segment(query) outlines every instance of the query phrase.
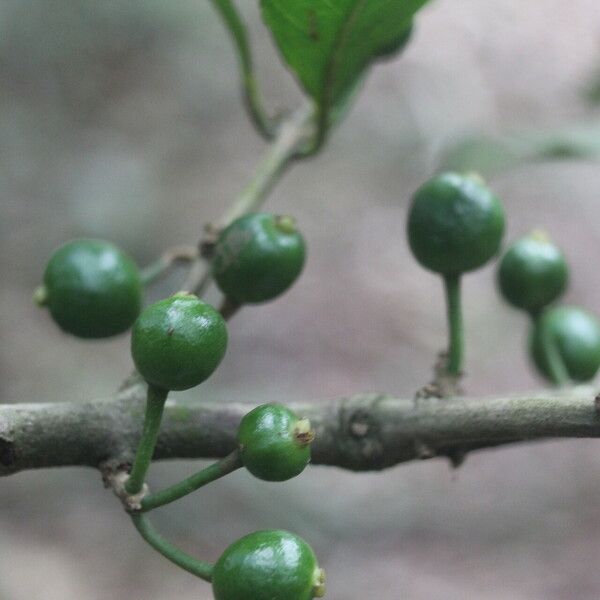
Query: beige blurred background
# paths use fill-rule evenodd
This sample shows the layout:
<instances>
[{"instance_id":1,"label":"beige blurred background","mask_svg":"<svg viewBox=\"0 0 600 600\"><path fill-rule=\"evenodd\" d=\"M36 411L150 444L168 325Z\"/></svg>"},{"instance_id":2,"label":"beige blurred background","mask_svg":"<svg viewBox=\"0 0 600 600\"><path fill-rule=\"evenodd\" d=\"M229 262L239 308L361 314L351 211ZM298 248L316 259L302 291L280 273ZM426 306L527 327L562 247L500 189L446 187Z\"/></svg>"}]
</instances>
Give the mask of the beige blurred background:
<instances>
[{"instance_id":1,"label":"beige blurred background","mask_svg":"<svg viewBox=\"0 0 600 600\"><path fill-rule=\"evenodd\" d=\"M127 337L93 344L62 335L29 300L52 249L71 237L96 236L115 240L144 265L167 246L198 240L203 224L216 217L248 181L265 147L241 110L235 56L218 19L203 0L4 0L0 5L1 379L1 402L78 401L109 396L130 369ZM244 310L233 322L229 355L210 382L186 396L216 401L316 401L370 389L410 395L429 378L433 355L446 343L440 282L414 264L404 240L404 223L409 193L441 163L446 148L471 135L547 130L597 119L599 111L585 102L584 91L600 66L600 11L596 0L438 0L421 14L415 38L402 58L374 69L358 102L320 157L295 166L272 194L268 207L298 216L311 254L302 280L274 305ZM368 599L447 600L586 600L600 597L600 448L594 440L537 444L472 455L457 473L440 461L406 465L378 474L357 475L316 467L288 484L264 484L240 472L156 514L156 525L181 546L212 561L234 539L257 528L283 527L309 539L329 574L329 600ZM210 587L167 563L142 543L95 471L76 468L20 474L0 481L0 600L109 600L210 599ZM567 300L600 311L600 279L596 260L600 246L600 169L597 161L584 159L573 161L537 161L494 172L490 182L504 201L508 215L508 240L541 225L565 248L572 263L572 282ZM526 319L499 302L491 267L465 279L468 391L475 395L537 389L542 383L529 371L524 352ZM250 23L260 77L270 109L299 103L297 86L281 65L253 1L238 1ZM191 472L199 463L178 462L154 466L150 482L161 486ZM167 284L152 297L169 292Z\"/></svg>"}]
</instances>

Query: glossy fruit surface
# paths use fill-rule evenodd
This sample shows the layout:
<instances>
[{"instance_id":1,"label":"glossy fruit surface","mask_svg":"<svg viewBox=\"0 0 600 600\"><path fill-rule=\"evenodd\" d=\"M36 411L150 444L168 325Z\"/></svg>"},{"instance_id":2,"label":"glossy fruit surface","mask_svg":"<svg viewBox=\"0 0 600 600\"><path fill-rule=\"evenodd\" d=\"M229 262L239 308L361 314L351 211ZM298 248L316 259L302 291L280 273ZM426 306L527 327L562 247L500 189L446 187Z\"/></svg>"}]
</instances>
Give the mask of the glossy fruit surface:
<instances>
[{"instance_id":1,"label":"glossy fruit surface","mask_svg":"<svg viewBox=\"0 0 600 600\"><path fill-rule=\"evenodd\" d=\"M243 216L235 221L221 233L216 244L212 264L213 274L217 284L226 297L237 304L258 303L270 300L287 290L298 277L303 267L305 258L305 243L292 218L262 213L254 213Z\"/></svg>"},{"instance_id":2,"label":"glossy fruit surface","mask_svg":"<svg viewBox=\"0 0 600 600\"><path fill-rule=\"evenodd\" d=\"M257 407L243 417L238 432L238 441L244 466L256 477L269 481L284 481L300 474L310 461L310 444L314 438L308 419L299 419L297 415L285 406L274 404L266 404Z\"/></svg>"},{"instance_id":3,"label":"glossy fruit surface","mask_svg":"<svg viewBox=\"0 0 600 600\"><path fill-rule=\"evenodd\" d=\"M138 270L134 262L113 244L102 240L78 239L67 243L54 252L45 270L43 286L36 291L36 300L49 308L52 317L62 330L82 338L104 338L124 332L131 326L140 312L142 300L142 287Z\"/></svg>"},{"instance_id":4,"label":"glossy fruit surface","mask_svg":"<svg viewBox=\"0 0 600 600\"><path fill-rule=\"evenodd\" d=\"M376 59L381 60L386 60L394 58L400 53L402 52L410 40L412 36L414 28L414 24L412 22L405 30L401 36L388 45L380 49L376 56Z\"/></svg>"},{"instance_id":5,"label":"glossy fruit surface","mask_svg":"<svg viewBox=\"0 0 600 600\"><path fill-rule=\"evenodd\" d=\"M212 582L214 596L216 600L308 600L324 596L324 575L310 546L298 536L281 530L265 530L255 532L238 540L226 549L215 565Z\"/></svg>"},{"instance_id":6,"label":"glossy fruit surface","mask_svg":"<svg viewBox=\"0 0 600 600\"><path fill-rule=\"evenodd\" d=\"M409 212L407 231L410 247L414 255L421 265L430 270L445 275L456 275L476 269L486 263L498 252L504 231L504 212L500 202L480 179L474 175L463 175L449 172L436 176L428 181L415 192Z\"/></svg>"},{"instance_id":7,"label":"glossy fruit surface","mask_svg":"<svg viewBox=\"0 0 600 600\"><path fill-rule=\"evenodd\" d=\"M147 382L162 390L185 390L196 386L209 377L217 367L224 356L228 338L226 325L222 317L212 306L201 301L193 294L180 293L151 305L143 310L133 326L131 344L132 356L137 369Z\"/></svg>"},{"instance_id":8,"label":"glossy fruit surface","mask_svg":"<svg viewBox=\"0 0 600 600\"><path fill-rule=\"evenodd\" d=\"M558 247L554 245L546 235L540 232L533 233L513 243L502 258L498 272L498 282L503 297L513 306L535 313L561 296L567 286L568 276L568 267L564 256Z\"/></svg>"},{"instance_id":9,"label":"glossy fruit surface","mask_svg":"<svg viewBox=\"0 0 600 600\"><path fill-rule=\"evenodd\" d=\"M534 327L530 340L530 350L534 363L542 375L551 380L551 373L542 341L545 334L550 340L556 347L569 376L572 380L582 382L591 380L597 372L600 365L600 321L593 315L578 307L561 306L548 309L542 314Z\"/></svg>"}]
</instances>

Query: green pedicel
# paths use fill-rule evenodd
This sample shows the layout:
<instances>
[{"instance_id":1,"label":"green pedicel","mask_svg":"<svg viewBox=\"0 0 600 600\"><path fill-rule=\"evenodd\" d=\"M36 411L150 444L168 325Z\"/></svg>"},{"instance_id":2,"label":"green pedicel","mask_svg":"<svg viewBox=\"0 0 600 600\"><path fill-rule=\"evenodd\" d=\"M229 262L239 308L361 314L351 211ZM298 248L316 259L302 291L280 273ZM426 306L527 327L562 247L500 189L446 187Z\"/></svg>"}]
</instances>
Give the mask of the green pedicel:
<instances>
[{"instance_id":1,"label":"green pedicel","mask_svg":"<svg viewBox=\"0 0 600 600\"><path fill-rule=\"evenodd\" d=\"M464 350L460 281L462 274L477 269L489 261L499 250L504 230L504 212L500 202L487 187L481 178L475 174L463 175L450 172L435 176L420 187L414 194L408 215L407 234L411 251L419 263L426 268L443 276L445 286L449 337L447 372L456 376L461 373Z\"/></svg>"},{"instance_id":2,"label":"green pedicel","mask_svg":"<svg viewBox=\"0 0 600 600\"><path fill-rule=\"evenodd\" d=\"M148 384L148 395L142 436L138 446L130 477L126 484L126 491L132 496L140 492L153 455L164 407L168 392L174 390L184 390L197 386L211 375L224 357L228 337L225 321L213 307L201 301L194 294L180 293L147 307L140 315L133 326L131 341L131 353L137 369Z\"/></svg>"}]
</instances>

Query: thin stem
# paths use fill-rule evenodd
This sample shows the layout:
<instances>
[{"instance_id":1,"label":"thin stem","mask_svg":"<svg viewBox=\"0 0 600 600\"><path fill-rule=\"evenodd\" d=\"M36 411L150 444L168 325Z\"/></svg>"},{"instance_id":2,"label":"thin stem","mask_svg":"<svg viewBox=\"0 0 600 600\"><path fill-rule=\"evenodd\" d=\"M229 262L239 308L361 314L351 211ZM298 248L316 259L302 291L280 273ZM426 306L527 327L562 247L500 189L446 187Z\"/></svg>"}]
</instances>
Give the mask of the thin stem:
<instances>
[{"instance_id":1,"label":"thin stem","mask_svg":"<svg viewBox=\"0 0 600 600\"><path fill-rule=\"evenodd\" d=\"M303 107L293 114L288 121L283 122L278 134L258 168L253 178L234 203L222 216L218 223L217 228L225 227L238 217L255 210L262 204L272 187L279 179L289 164L298 154L299 149L307 139L309 126L312 122L313 116L313 108L310 104Z\"/></svg>"},{"instance_id":2,"label":"thin stem","mask_svg":"<svg viewBox=\"0 0 600 600\"><path fill-rule=\"evenodd\" d=\"M144 286L151 284L167 273L169 269L179 262L186 263L191 263L198 258L199 254L198 249L192 246L179 246L168 250L155 261L151 263L141 270L140 275L141 281Z\"/></svg>"},{"instance_id":3,"label":"thin stem","mask_svg":"<svg viewBox=\"0 0 600 600\"><path fill-rule=\"evenodd\" d=\"M166 263L162 257L143 268L140 272L141 285L146 286L158 280L171 267L170 263Z\"/></svg>"},{"instance_id":4,"label":"thin stem","mask_svg":"<svg viewBox=\"0 0 600 600\"><path fill-rule=\"evenodd\" d=\"M173 502L226 475L241 467L242 463L239 451L237 449L221 460L205 468L180 482L162 490L144 497L141 503L143 513Z\"/></svg>"},{"instance_id":5,"label":"thin stem","mask_svg":"<svg viewBox=\"0 0 600 600\"><path fill-rule=\"evenodd\" d=\"M563 387L572 383L572 382L555 340L548 330L542 327L540 342L546 365L548 370L548 374L553 384L558 387ZM534 327L538 326L541 313L531 314L534 323Z\"/></svg>"},{"instance_id":6,"label":"thin stem","mask_svg":"<svg viewBox=\"0 0 600 600\"><path fill-rule=\"evenodd\" d=\"M242 77L245 104L249 115L258 132L269 141L275 137L276 123L268 116L263 108L257 83L254 72L252 56L245 26L234 5L230 0L212 0L213 5L219 13L231 35L235 44L239 58Z\"/></svg>"},{"instance_id":7,"label":"thin stem","mask_svg":"<svg viewBox=\"0 0 600 600\"><path fill-rule=\"evenodd\" d=\"M462 368L464 349L464 341L460 283L460 275L446 275L444 278L444 284L446 295L448 328L449 332L448 363L447 369L450 374L456 376L460 375Z\"/></svg>"},{"instance_id":8,"label":"thin stem","mask_svg":"<svg viewBox=\"0 0 600 600\"><path fill-rule=\"evenodd\" d=\"M208 270L208 266L205 260L199 258L192 262L189 269L186 277L181 287L181 291L185 291L196 295L201 298L202 298L207 286L203 288L200 287L199 282L203 281Z\"/></svg>"},{"instance_id":9,"label":"thin stem","mask_svg":"<svg viewBox=\"0 0 600 600\"><path fill-rule=\"evenodd\" d=\"M142 489L147 471L150 465L154 451L168 391L149 385L147 392L147 401L142 435L138 445L136 454L130 476L125 485L126 492L132 495L138 494Z\"/></svg>"},{"instance_id":10,"label":"thin stem","mask_svg":"<svg viewBox=\"0 0 600 600\"><path fill-rule=\"evenodd\" d=\"M205 581L212 582L213 565L195 558L173 545L159 534L150 523L146 515L139 513L135 513L130 516L134 525L142 537L153 549L178 566Z\"/></svg>"},{"instance_id":11,"label":"thin stem","mask_svg":"<svg viewBox=\"0 0 600 600\"><path fill-rule=\"evenodd\" d=\"M227 321L228 321L241 309L242 305L237 303L233 301L227 297L224 297L220 306L219 311L222 317Z\"/></svg>"}]
</instances>

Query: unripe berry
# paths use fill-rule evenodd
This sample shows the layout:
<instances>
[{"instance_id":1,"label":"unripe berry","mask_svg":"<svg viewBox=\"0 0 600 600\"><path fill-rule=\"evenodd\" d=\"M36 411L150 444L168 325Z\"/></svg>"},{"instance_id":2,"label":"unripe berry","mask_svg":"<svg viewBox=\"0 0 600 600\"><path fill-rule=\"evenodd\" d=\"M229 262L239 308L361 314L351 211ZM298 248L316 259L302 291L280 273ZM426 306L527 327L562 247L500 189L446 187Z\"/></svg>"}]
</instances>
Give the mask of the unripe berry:
<instances>
[{"instance_id":1,"label":"unripe berry","mask_svg":"<svg viewBox=\"0 0 600 600\"><path fill-rule=\"evenodd\" d=\"M550 343L554 344L570 378L575 381L582 382L591 380L596 374L600 365L600 321L593 315L578 307L568 306L561 306L553 308L546 309L533 328L530 340L530 351L534 364L542 375L552 381L551 370L548 363L544 341L544 335Z\"/></svg>"},{"instance_id":2,"label":"unripe berry","mask_svg":"<svg viewBox=\"0 0 600 600\"><path fill-rule=\"evenodd\" d=\"M124 332L131 326L140 312L142 300L142 287L138 270L134 262L116 246L104 240L78 239L67 243L54 252L45 270L43 285L35 291L34 298L38 304L48 307L55 322L65 331L81 338L104 338Z\"/></svg>"},{"instance_id":3,"label":"unripe berry","mask_svg":"<svg viewBox=\"0 0 600 600\"><path fill-rule=\"evenodd\" d=\"M304 241L292 218L260 213L253 213L241 217L222 231L215 246L212 267L214 278L219 288L230 301L239 305L266 302L285 292L295 281L303 268L305 257L305 246Z\"/></svg>"},{"instance_id":4,"label":"unripe berry","mask_svg":"<svg viewBox=\"0 0 600 600\"><path fill-rule=\"evenodd\" d=\"M285 406L273 404L265 404L253 409L242 419L238 432L238 439L243 465L255 476L266 481L284 481L294 477L301 473L310 461L310 444L314 438L308 419L301 419L292 411Z\"/></svg>"},{"instance_id":5,"label":"unripe berry","mask_svg":"<svg viewBox=\"0 0 600 600\"><path fill-rule=\"evenodd\" d=\"M215 565L213 573L212 584L215 600L310 600L324 596L324 572L318 566L316 557L308 544L298 536L288 532L277 530L265 530L252 533L238 540L226 549Z\"/></svg>"},{"instance_id":6,"label":"unripe berry","mask_svg":"<svg viewBox=\"0 0 600 600\"><path fill-rule=\"evenodd\" d=\"M228 338L226 325L220 314L211 306L203 302L193 294L180 293L151 305L142 312L133 326L131 344L132 356L137 369L148 383L162 390L185 390L196 386L208 378L215 370L224 356Z\"/></svg>"},{"instance_id":7,"label":"unripe berry","mask_svg":"<svg viewBox=\"0 0 600 600\"><path fill-rule=\"evenodd\" d=\"M561 296L567 286L568 276L568 268L564 255L550 240L543 232L536 231L531 234L514 242L507 251L501 260L498 272L498 281L501 292L506 301L516 307L535 314Z\"/></svg>"},{"instance_id":8,"label":"unripe berry","mask_svg":"<svg viewBox=\"0 0 600 600\"><path fill-rule=\"evenodd\" d=\"M504 212L500 202L478 176L453 173L444 173L429 180L417 190L413 197L408 220L408 237L411 250L421 265L430 270L448 276L456 275L479 268L488 261L498 252L504 230Z\"/></svg>"}]
</instances>

